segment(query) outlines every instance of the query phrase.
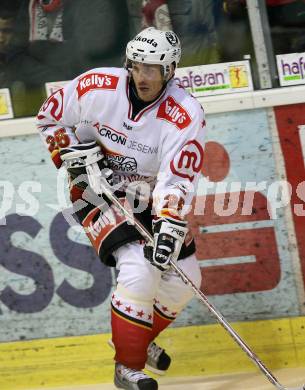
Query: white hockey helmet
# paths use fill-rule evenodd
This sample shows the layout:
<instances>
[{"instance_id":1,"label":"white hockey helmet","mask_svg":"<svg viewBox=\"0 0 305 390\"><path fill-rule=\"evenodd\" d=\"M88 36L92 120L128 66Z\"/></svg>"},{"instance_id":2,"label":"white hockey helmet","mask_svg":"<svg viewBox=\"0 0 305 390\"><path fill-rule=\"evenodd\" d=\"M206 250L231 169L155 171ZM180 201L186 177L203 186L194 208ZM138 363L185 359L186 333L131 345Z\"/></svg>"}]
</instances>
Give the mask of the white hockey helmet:
<instances>
[{"instance_id":1,"label":"white hockey helmet","mask_svg":"<svg viewBox=\"0 0 305 390\"><path fill-rule=\"evenodd\" d=\"M176 68L181 58L181 48L178 36L172 31L165 31L159 30L153 27L148 27L136 35L134 39L128 42L126 49L126 66L128 68L132 61L145 63L146 64L158 64L162 66L164 77L167 81L170 70L170 66L173 62Z\"/></svg>"}]
</instances>

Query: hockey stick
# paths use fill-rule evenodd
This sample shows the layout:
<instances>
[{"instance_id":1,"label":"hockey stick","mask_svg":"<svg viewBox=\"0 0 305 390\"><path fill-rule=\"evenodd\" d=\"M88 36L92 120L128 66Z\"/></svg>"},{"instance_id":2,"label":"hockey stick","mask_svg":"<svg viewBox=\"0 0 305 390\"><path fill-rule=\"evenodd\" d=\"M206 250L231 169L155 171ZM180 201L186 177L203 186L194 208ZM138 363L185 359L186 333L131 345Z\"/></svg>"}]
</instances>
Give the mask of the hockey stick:
<instances>
[{"instance_id":1,"label":"hockey stick","mask_svg":"<svg viewBox=\"0 0 305 390\"><path fill-rule=\"evenodd\" d=\"M208 309L216 318L221 326L226 330L233 339L257 366L273 386L274 385L278 390L305 390L305 384L301 387L287 388L280 384L273 374L271 372L262 362L258 357L241 338L217 309L209 301L203 292L197 288L184 272L177 266L175 262L170 261L170 265L178 275L179 275L183 282L191 288L197 297ZM114 194L106 180L101 176L99 166L98 168L97 162L86 167L88 176L89 183L94 192L98 194L104 193L110 201L123 213L139 232L141 234L148 244L153 246L154 243L153 238L146 228L134 217L132 213L125 209L125 208Z\"/></svg>"}]
</instances>

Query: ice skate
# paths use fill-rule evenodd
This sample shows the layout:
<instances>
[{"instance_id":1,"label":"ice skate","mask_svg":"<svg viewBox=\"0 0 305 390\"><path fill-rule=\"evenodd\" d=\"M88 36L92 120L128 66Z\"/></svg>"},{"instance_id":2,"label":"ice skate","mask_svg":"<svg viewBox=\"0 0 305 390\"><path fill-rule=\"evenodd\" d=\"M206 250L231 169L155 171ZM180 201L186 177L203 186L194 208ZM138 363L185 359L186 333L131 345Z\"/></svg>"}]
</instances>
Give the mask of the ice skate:
<instances>
[{"instance_id":1,"label":"ice skate","mask_svg":"<svg viewBox=\"0 0 305 390\"><path fill-rule=\"evenodd\" d=\"M119 363L115 363L115 368L114 383L116 387L120 389L133 390L158 390L158 385L157 381L145 374L143 371L129 368Z\"/></svg>"},{"instance_id":2,"label":"ice skate","mask_svg":"<svg viewBox=\"0 0 305 390\"><path fill-rule=\"evenodd\" d=\"M165 375L165 374L169 367L171 362L171 360L170 356L166 353L164 349L158 346L155 342L151 342L149 345L147 352L147 358L145 366L146 369L150 371L159 375Z\"/></svg>"},{"instance_id":3,"label":"ice skate","mask_svg":"<svg viewBox=\"0 0 305 390\"><path fill-rule=\"evenodd\" d=\"M166 372L170 365L171 361L171 360L170 356L166 353L164 349L158 346L155 342L151 342L148 347L147 352L147 358L146 362L145 367L149 371L159 375L165 375ZM111 339L109 341L108 339L108 343L114 350L114 345Z\"/></svg>"}]
</instances>

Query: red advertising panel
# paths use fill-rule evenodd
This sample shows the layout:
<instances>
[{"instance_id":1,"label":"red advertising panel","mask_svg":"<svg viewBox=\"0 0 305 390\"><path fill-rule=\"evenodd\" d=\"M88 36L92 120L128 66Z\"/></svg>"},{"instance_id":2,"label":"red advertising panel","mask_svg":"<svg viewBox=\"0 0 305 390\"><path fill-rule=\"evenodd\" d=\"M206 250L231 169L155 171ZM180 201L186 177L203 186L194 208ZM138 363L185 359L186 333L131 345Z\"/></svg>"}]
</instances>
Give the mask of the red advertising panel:
<instances>
[{"instance_id":1,"label":"red advertising panel","mask_svg":"<svg viewBox=\"0 0 305 390\"><path fill-rule=\"evenodd\" d=\"M305 281L305 210L305 187L301 183L305 181L304 151L304 146L302 146L302 131L299 126L305 125L305 104L297 104L295 105L283 106L275 107L274 109L280 141L285 163L287 178L292 187L291 207L295 229L296 236L302 268L303 278Z\"/></svg>"}]
</instances>

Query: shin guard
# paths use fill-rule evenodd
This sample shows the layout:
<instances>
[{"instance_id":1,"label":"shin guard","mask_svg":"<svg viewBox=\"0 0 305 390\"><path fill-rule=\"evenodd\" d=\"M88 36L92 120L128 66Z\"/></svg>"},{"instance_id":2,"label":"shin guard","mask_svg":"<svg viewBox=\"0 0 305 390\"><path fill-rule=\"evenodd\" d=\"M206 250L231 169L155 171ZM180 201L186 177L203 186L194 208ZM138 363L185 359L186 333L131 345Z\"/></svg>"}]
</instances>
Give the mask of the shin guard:
<instances>
[{"instance_id":1,"label":"shin guard","mask_svg":"<svg viewBox=\"0 0 305 390\"><path fill-rule=\"evenodd\" d=\"M174 312L165 306L164 306L157 301L155 301L154 308L153 321L153 325L151 335L151 340L154 340L159 334L161 332L171 324L176 318L178 314L177 312Z\"/></svg>"},{"instance_id":2,"label":"shin guard","mask_svg":"<svg viewBox=\"0 0 305 390\"><path fill-rule=\"evenodd\" d=\"M111 304L112 308L111 314L112 336L112 340L114 344L116 352L115 357L115 361L121 363L127 367L140 370L144 368L147 357L147 349L151 340L152 326L152 303L136 302L123 296L116 291L113 295Z\"/></svg>"}]
</instances>

